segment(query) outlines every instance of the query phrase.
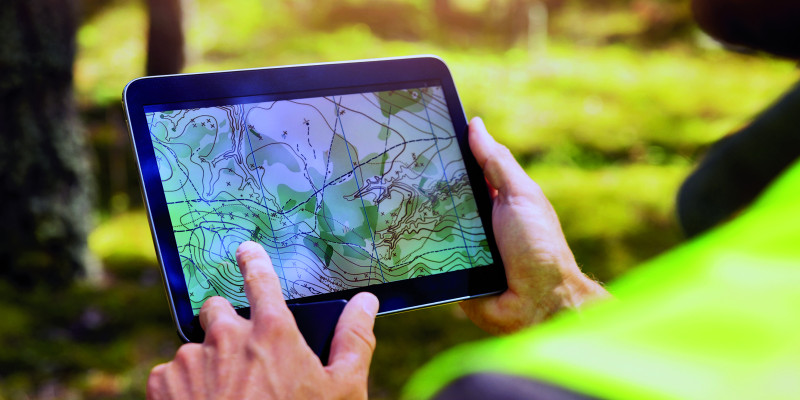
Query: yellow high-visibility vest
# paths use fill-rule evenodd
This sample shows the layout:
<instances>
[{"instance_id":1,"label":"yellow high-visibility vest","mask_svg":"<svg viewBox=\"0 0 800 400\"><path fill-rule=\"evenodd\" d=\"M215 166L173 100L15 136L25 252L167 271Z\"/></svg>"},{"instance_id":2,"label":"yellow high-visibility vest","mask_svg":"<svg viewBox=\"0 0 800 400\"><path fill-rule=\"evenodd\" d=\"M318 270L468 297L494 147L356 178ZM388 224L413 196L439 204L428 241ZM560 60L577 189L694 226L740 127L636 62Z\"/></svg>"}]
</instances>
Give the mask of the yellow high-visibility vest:
<instances>
[{"instance_id":1,"label":"yellow high-visibility vest","mask_svg":"<svg viewBox=\"0 0 800 400\"><path fill-rule=\"evenodd\" d=\"M460 346L439 356L416 373L404 390L405 399L425 399L433 396L450 382L473 373L500 373L536 379L591 396L621 399L800 399L800 163L796 163L780 176L743 214L733 220L647 263L611 284L608 289L616 298L576 311L564 312L548 322L512 335Z\"/></svg>"}]
</instances>

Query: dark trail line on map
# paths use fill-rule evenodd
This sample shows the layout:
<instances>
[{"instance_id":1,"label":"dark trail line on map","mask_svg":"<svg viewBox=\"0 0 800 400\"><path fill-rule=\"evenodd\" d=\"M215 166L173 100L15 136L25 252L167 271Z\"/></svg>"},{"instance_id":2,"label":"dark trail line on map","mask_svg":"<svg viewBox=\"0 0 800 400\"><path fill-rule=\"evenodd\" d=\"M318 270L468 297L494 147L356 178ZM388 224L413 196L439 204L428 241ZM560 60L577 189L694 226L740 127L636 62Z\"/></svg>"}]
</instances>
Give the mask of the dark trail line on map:
<instances>
[{"instance_id":1,"label":"dark trail line on map","mask_svg":"<svg viewBox=\"0 0 800 400\"><path fill-rule=\"evenodd\" d=\"M215 294L226 296L236 308L248 305L232 257L234 245L248 239L260 241L276 259L285 298L289 299L458 270L491 263L491 254L486 253L485 236L460 149L440 86L393 92L355 93L349 95L230 105L148 114L148 120L166 195L167 204L193 305L199 308L203 300Z\"/></svg>"},{"instance_id":2,"label":"dark trail line on map","mask_svg":"<svg viewBox=\"0 0 800 400\"><path fill-rule=\"evenodd\" d=\"M288 213L292 212L308 201L313 197L314 197L326 188L349 176L354 173L350 172L341 175L335 178L328 182L321 188L315 191L304 201L300 202L291 209L280 213ZM393 146L389 148L387 152L392 150L398 147L411 143L417 142L432 141L436 140L435 136L434 138L416 139L401 143ZM363 162L356 165L357 166L361 166L371 162L380 157L385 153L381 153ZM442 140L451 139L456 136L450 136L448 137L443 137Z\"/></svg>"}]
</instances>

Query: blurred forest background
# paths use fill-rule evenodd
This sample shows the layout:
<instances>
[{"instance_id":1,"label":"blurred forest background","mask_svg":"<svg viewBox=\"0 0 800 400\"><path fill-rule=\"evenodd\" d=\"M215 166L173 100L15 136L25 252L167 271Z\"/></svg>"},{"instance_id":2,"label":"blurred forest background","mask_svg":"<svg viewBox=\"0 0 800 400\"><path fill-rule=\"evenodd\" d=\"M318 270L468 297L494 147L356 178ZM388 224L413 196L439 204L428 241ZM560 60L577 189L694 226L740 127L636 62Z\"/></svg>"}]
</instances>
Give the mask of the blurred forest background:
<instances>
[{"instance_id":1,"label":"blurred forest background","mask_svg":"<svg viewBox=\"0 0 800 400\"><path fill-rule=\"evenodd\" d=\"M9 0L0 7L0 61L4 150L0 154L4 222L16 217L2 254L7 265L0 271L0 399L102 398L143 398L149 368L172 357L180 343L171 322L139 190L139 183L119 100L126 82L149 73L206 71L430 53L441 56L451 68L468 116L481 116L497 139L508 146L553 202L578 262L586 272L605 283L684 240L673 216L677 188L712 142L744 125L799 78L795 64L758 55L729 52L698 30L691 18L687 0L225 0L85 0L81 2ZM375 326L378 344L370 375L371 398L394 398L413 370L445 348L487 336L466 319L456 305L380 318ZM14 23L20 31L65 45L40 45L60 55L61 74L45 74L27 88L17 78L37 71L13 66L35 41L13 33ZM66 179L48 178L35 161L21 162L30 149L43 148L48 136L73 138L59 154L71 172ZM6 183L22 177L56 194L30 194ZM39 101L35 94L60 90L60 100ZM39 4L39 9L20 18L22 4ZM58 6L76 14L74 20L57 25L64 15ZM62 222L52 225L49 214L59 215ZM23 120L13 132L7 121ZM36 128L41 128L43 140L35 142ZM71 240L61 256L59 245Z\"/></svg>"}]
</instances>

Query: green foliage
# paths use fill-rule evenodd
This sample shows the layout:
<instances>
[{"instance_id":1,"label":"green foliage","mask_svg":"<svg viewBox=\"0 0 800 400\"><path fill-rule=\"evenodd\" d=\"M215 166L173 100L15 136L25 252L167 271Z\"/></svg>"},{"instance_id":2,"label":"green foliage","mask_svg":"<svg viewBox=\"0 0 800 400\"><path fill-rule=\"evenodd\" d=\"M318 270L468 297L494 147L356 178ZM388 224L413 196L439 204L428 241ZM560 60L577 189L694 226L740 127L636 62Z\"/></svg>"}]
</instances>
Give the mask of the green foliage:
<instances>
[{"instance_id":1,"label":"green foliage","mask_svg":"<svg viewBox=\"0 0 800 400\"><path fill-rule=\"evenodd\" d=\"M640 164L621 166L615 165L592 169L546 165L537 165L528 169L528 174L543 188L559 216L564 232L581 268L588 274L604 282L608 282L644 260L648 259L679 243L681 236L674 217L673 206L678 187L690 170L689 165L671 165L663 166Z\"/></svg>"},{"instance_id":2,"label":"green foliage","mask_svg":"<svg viewBox=\"0 0 800 400\"><path fill-rule=\"evenodd\" d=\"M588 49L556 42L547 57L532 60L521 51L477 59L468 54L446 58L452 66L468 113L482 116L495 136L517 154L551 152L552 157L568 158L577 151L598 153L609 162L620 158L638 163L642 145L658 145L668 153L691 157L696 151L735 129L786 88L795 78L790 64L764 61L716 52L697 54L681 49L643 53L635 49L619 46Z\"/></svg>"},{"instance_id":3,"label":"green foliage","mask_svg":"<svg viewBox=\"0 0 800 400\"><path fill-rule=\"evenodd\" d=\"M363 22L336 24L326 19L337 6L360 7L367 1L315 1L195 0L187 10L189 72L430 53L440 55L450 65L468 116L481 115L494 136L508 147L547 194L560 217L566 236L583 269L605 282L682 241L672 210L677 189L707 145L743 125L798 78L791 63L726 53L716 48L704 48L684 39L656 47L610 43L612 37L636 34L648 29L648 20L626 6L629 2L607 1L588 10L582 2L553 14L548 50L527 51L524 38L515 46L496 48L494 39L438 24L428 1L398 1L417 13L414 28L426 41L390 40L363 16ZM17 293L14 288L0 287L0 344L0 398L44 397L42 388L50 387L63 397L110 398L141 398L149 367L172 356L178 344L168 315L145 213L140 210L106 219L89 239L92 250L105 262L109 278L105 287L76 286L62 293ZM83 109L117 108L123 84L143 73L146 24L142 1L121 0L93 13L78 34L80 49L76 70L76 90ZM453 305L378 319L376 326L378 345L371 371L370 392L375 398L393 398L414 369L441 350L483 336ZM452 1L460 12L478 14L487 0Z\"/></svg>"},{"instance_id":4,"label":"green foliage","mask_svg":"<svg viewBox=\"0 0 800 400\"><path fill-rule=\"evenodd\" d=\"M145 38L147 30L146 14L143 8L144 2L124 2L101 11L79 29L77 36L79 51L75 67L75 77L78 100L85 107L118 102L124 85L128 81L144 74L145 64L144 54L146 46Z\"/></svg>"},{"instance_id":5,"label":"green foliage","mask_svg":"<svg viewBox=\"0 0 800 400\"><path fill-rule=\"evenodd\" d=\"M156 267L152 264L138 265L139 276L124 279L114 276L107 287L94 287L78 284L67 290L54 291L42 288L24 292L5 284L1 285L0 309L4 316L0 331L0 371L0 398L26 398L32 394L45 397L47 392L55 393L57 398L73 397L110 398L123 394L140 398L144 395L143 372L174 354L178 341L174 335ZM112 380L95 381L98 372ZM103 386L112 384L112 388Z\"/></svg>"},{"instance_id":6,"label":"green foliage","mask_svg":"<svg viewBox=\"0 0 800 400\"><path fill-rule=\"evenodd\" d=\"M118 215L97 227L89 238L89 244L92 251L100 258L112 264L129 263L152 264L156 262L154 247L147 222L147 216L142 212L128 213Z\"/></svg>"}]
</instances>

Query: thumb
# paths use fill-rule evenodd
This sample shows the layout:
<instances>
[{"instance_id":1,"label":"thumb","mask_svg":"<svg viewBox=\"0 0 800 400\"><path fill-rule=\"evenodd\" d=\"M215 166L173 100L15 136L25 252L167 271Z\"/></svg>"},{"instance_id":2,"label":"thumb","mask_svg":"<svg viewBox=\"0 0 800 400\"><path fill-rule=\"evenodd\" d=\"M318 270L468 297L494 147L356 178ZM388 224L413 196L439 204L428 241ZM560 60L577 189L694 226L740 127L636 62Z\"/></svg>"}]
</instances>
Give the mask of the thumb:
<instances>
[{"instance_id":1,"label":"thumb","mask_svg":"<svg viewBox=\"0 0 800 400\"><path fill-rule=\"evenodd\" d=\"M481 168L485 168L485 165L493 153L494 147L498 144L489 133L483 121L480 117L475 117L469 122L468 139L471 150Z\"/></svg>"},{"instance_id":2,"label":"thumb","mask_svg":"<svg viewBox=\"0 0 800 400\"><path fill-rule=\"evenodd\" d=\"M469 121L469 138L470 149L481 167L489 184L502 195L511 195L530 184L531 180L513 156L507 147L497 142L488 132L483 122L478 116ZM520 185L523 181L526 184Z\"/></svg>"},{"instance_id":3,"label":"thumb","mask_svg":"<svg viewBox=\"0 0 800 400\"><path fill-rule=\"evenodd\" d=\"M345 376L362 375L365 380L369 370L370 361L376 345L376 341L373 331L374 322L379 306L378 298L367 292L362 292L353 297L348 303L344 309L337 324L331 346L329 361L329 365L336 373Z\"/></svg>"}]
</instances>

